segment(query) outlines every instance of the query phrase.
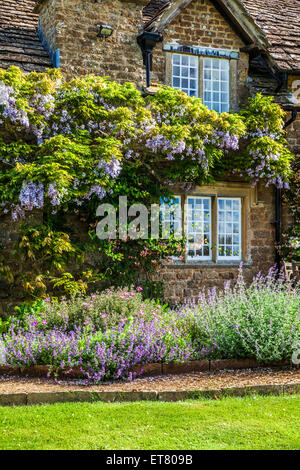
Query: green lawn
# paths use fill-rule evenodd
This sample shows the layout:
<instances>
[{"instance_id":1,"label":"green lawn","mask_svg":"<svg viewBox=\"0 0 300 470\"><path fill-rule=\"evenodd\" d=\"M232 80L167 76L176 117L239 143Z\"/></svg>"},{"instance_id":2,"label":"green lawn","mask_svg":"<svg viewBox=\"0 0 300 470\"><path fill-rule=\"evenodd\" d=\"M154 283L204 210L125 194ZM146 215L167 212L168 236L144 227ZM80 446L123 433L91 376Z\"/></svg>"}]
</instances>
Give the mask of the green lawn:
<instances>
[{"instance_id":1,"label":"green lawn","mask_svg":"<svg viewBox=\"0 0 300 470\"><path fill-rule=\"evenodd\" d=\"M0 407L0 449L137 449L161 450L224 449L300 449L300 396L295 396L233 398L226 398L217 401L207 400L177 402L173 403L151 402L125 403L73 403L25 407Z\"/></svg>"}]
</instances>

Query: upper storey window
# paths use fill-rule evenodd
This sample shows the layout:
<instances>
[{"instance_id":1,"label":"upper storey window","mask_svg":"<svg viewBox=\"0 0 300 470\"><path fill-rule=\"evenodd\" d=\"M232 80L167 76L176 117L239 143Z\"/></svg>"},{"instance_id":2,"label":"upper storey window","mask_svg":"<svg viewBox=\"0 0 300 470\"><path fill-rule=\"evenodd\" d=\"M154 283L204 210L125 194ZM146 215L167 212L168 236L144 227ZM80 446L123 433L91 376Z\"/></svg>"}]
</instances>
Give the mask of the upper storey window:
<instances>
[{"instance_id":1,"label":"upper storey window","mask_svg":"<svg viewBox=\"0 0 300 470\"><path fill-rule=\"evenodd\" d=\"M198 97L198 57L190 55L176 54L172 54L172 86L183 91L190 96Z\"/></svg>"},{"instance_id":2,"label":"upper storey window","mask_svg":"<svg viewBox=\"0 0 300 470\"><path fill-rule=\"evenodd\" d=\"M220 112L229 112L229 60L210 58L204 58L204 97L203 102L208 108Z\"/></svg>"},{"instance_id":3,"label":"upper storey window","mask_svg":"<svg viewBox=\"0 0 300 470\"><path fill-rule=\"evenodd\" d=\"M232 77L236 76L236 68L237 60L232 60L229 50L228 57L210 57L193 54L178 53L174 52L169 55L170 61L167 67L167 74L166 81L174 88L182 90L190 96L200 97L205 105L210 109L220 112L228 112L236 106L233 97L236 92L237 83L233 83Z\"/></svg>"}]
</instances>

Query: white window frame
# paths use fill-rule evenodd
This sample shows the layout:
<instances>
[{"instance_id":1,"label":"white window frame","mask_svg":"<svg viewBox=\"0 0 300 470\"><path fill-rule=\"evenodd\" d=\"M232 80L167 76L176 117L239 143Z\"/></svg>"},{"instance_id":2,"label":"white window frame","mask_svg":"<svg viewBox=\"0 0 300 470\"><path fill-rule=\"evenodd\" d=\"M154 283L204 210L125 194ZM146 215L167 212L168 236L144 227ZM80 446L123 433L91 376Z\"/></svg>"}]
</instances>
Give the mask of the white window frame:
<instances>
[{"instance_id":1,"label":"white window frame","mask_svg":"<svg viewBox=\"0 0 300 470\"><path fill-rule=\"evenodd\" d=\"M217 200L217 209L216 207L217 213L217 260L223 261L234 260L242 260L242 197L218 197ZM219 228L219 223L224 223L225 226L227 221L219 221L219 211L223 211L226 219L226 200L234 201L239 200L239 232L238 230L239 238L239 256L221 256L219 250L220 246L219 241L219 236L222 235L227 236L226 229L225 229L224 233L220 233ZM219 201L223 200L225 208L224 211L222 209L219 209ZM234 244L232 237L232 244L231 242L232 249L232 253ZM231 235L234 236L233 229L232 227ZM226 240L224 240L224 245L221 246L226 246ZM231 225L235 222L232 220ZM233 212L233 209L230 211Z\"/></svg>"},{"instance_id":2,"label":"white window frame","mask_svg":"<svg viewBox=\"0 0 300 470\"><path fill-rule=\"evenodd\" d=\"M175 89L179 89L186 92L190 96L199 97L199 57L195 55L182 54L178 53L172 53L172 87ZM190 87L190 81L195 79L196 85L196 89ZM190 70L191 68L195 69L195 77L190 77ZM180 63L175 65L174 61L175 57L180 57ZM185 76L182 75L183 68L187 68L187 75ZM189 86L182 86L182 81L187 80ZM175 67L179 67L179 72L175 75L174 71ZM179 80L179 86L175 85L174 82L175 78ZM187 65L182 64L183 58L187 61ZM195 66L191 64L191 58L195 62ZM191 94L191 92L195 92L195 94Z\"/></svg>"},{"instance_id":3,"label":"white window frame","mask_svg":"<svg viewBox=\"0 0 300 470\"><path fill-rule=\"evenodd\" d=\"M230 60L221 58L209 57L204 57L203 62L203 72L202 76L203 84L203 104L207 106L210 109L215 110L220 113L225 112L229 112L230 108ZM227 83L227 91L221 91L222 83ZM227 95L227 101L222 101L222 94ZM210 93L210 100L206 99L206 93ZM223 73L226 74L226 80L222 80ZM214 98L214 94L218 94L218 98L216 101ZM211 78L206 78L206 73L209 73ZM218 64L218 68L214 68L214 63ZM216 85L219 90L213 90ZM214 75L218 75L218 79L214 78ZM215 108L219 107L219 109Z\"/></svg>"},{"instance_id":4,"label":"white window frame","mask_svg":"<svg viewBox=\"0 0 300 470\"><path fill-rule=\"evenodd\" d=\"M187 252L186 260L191 261L212 260L212 198L205 196L187 196L185 208L185 226L186 230L185 231L187 240L186 245L186 254ZM209 204L209 221L203 221L203 237L205 233L209 234L209 244L207 244L209 251L209 255L205 256L206 255L196 256L189 256L189 236L196 235L202 235L202 233L193 232L189 232L189 226L188 228L189 220L189 200L195 200L199 199L204 200L208 200ZM204 232L204 226L205 222L209 224L209 232Z\"/></svg>"}]
</instances>

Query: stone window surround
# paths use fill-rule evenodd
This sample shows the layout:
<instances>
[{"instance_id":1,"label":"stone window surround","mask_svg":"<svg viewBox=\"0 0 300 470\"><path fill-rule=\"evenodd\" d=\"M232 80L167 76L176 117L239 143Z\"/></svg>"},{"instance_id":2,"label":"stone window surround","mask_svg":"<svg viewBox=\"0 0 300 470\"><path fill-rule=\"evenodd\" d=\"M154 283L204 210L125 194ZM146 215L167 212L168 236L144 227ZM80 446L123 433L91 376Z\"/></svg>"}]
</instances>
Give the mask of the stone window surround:
<instances>
[{"instance_id":1,"label":"stone window surround","mask_svg":"<svg viewBox=\"0 0 300 470\"><path fill-rule=\"evenodd\" d=\"M239 55L233 58L229 56L229 57L214 55L204 55L189 53L184 51L184 46L179 46L174 50L167 50L163 45L163 51L166 57L165 64L165 84L172 87L172 54L180 54L193 55L198 58L198 96L204 103L204 58L219 58L220 60L225 59L229 60L229 99L230 111L236 111L238 104L238 65Z\"/></svg>"},{"instance_id":2,"label":"stone window surround","mask_svg":"<svg viewBox=\"0 0 300 470\"><path fill-rule=\"evenodd\" d=\"M192 191L185 193L175 188L172 189L173 194L181 197L181 210L183 215L187 198L190 196L211 197L212 211L212 260L188 260L185 254L185 260L181 260L173 259L172 262L168 261L163 262L164 265L172 267L188 268L191 267L206 267L239 266L241 262L246 265L250 265L249 250L250 242L249 238L250 218L250 208L252 204L257 204L257 188L248 183L234 182L218 182L211 185L199 186ZM241 199L241 247L242 249L241 260L218 260L217 255L217 203L218 197L236 197ZM185 233L185 217L182 217L182 233Z\"/></svg>"}]
</instances>

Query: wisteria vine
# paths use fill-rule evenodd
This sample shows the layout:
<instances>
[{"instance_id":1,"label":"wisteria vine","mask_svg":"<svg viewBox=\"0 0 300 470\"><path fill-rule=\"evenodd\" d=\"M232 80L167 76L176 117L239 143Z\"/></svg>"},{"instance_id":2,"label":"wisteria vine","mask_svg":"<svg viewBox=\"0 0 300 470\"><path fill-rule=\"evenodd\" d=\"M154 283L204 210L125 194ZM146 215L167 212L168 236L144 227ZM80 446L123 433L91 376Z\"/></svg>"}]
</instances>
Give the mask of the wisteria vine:
<instances>
[{"instance_id":1,"label":"wisteria vine","mask_svg":"<svg viewBox=\"0 0 300 470\"><path fill-rule=\"evenodd\" d=\"M160 89L155 96L145 97L130 83L121 85L95 76L87 76L69 81L64 80L57 71L50 71L44 74L23 74L16 66L0 71L0 155L1 169L0 178L2 213L10 213L14 220L25 217L27 212L38 209L55 211L70 204L81 206L94 198L99 200L112 193L115 183L125 166L152 168L152 175L164 186L169 180L188 185L199 184L216 177L216 172L237 174L255 183L261 180L279 187L288 187L292 154L288 151L283 129L283 111L272 100L259 95L249 102L249 106L237 114L219 114L206 108L199 99L192 98L179 91L166 87ZM156 170L162 162L162 170Z\"/></svg>"}]
</instances>

